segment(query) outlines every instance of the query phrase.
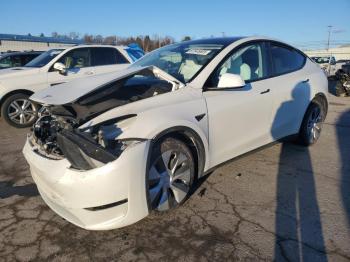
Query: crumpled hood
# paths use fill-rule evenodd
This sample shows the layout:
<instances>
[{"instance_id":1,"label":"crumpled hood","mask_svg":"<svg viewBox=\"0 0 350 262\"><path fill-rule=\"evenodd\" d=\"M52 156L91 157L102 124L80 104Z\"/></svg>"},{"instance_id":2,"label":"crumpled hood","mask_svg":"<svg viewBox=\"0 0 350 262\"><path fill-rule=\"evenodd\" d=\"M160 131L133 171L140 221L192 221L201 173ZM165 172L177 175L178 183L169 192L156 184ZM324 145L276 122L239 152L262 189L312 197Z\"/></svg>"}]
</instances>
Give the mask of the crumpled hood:
<instances>
[{"instance_id":1,"label":"crumpled hood","mask_svg":"<svg viewBox=\"0 0 350 262\"><path fill-rule=\"evenodd\" d=\"M0 80L1 80L14 77L20 77L34 74L39 72L40 70L40 68L22 67L16 67L12 68L4 69L0 70Z\"/></svg>"},{"instance_id":2,"label":"crumpled hood","mask_svg":"<svg viewBox=\"0 0 350 262\"><path fill-rule=\"evenodd\" d=\"M147 67L128 67L127 69L110 73L102 74L74 80L70 81L70 82L57 85L47 88L37 92L30 97L31 100L42 104L49 105L61 105L74 102L79 98L111 82L127 77L143 70L147 68L151 68L154 72L175 83L180 84L178 80L169 75L165 72L158 68L153 66L149 66Z\"/></svg>"}]
</instances>

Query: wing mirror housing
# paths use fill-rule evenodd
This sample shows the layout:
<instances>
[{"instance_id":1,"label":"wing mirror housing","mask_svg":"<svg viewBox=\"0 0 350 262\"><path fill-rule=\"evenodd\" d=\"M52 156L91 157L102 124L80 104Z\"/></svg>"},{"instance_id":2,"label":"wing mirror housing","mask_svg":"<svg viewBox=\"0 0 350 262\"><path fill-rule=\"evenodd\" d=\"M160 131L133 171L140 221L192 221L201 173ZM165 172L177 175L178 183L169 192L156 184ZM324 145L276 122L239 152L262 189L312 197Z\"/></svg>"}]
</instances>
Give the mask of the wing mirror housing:
<instances>
[{"instance_id":1,"label":"wing mirror housing","mask_svg":"<svg viewBox=\"0 0 350 262\"><path fill-rule=\"evenodd\" d=\"M64 75L66 74L67 70L66 66L62 63L58 62L56 62L53 66L53 68L61 74Z\"/></svg>"},{"instance_id":2,"label":"wing mirror housing","mask_svg":"<svg viewBox=\"0 0 350 262\"><path fill-rule=\"evenodd\" d=\"M217 89L228 89L241 88L245 86L245 82L240 75L228 73L225 73L220 77Z\"/></svg>"}]
</instances>

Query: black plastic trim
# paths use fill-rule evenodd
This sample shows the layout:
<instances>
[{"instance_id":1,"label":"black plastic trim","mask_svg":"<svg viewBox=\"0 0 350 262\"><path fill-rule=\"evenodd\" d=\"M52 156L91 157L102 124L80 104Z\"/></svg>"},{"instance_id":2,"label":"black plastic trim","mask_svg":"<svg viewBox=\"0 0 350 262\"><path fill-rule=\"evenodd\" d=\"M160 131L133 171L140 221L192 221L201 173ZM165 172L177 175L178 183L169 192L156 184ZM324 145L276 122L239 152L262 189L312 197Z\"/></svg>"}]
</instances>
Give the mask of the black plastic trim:
<instances>
[{"instance_id":1,"label":"black plastic trim","mask_svg":"<svg viewBox=\"0 0 350 262\"><path fill-rule=\"evenodd\" d=\"M207 114L204 113L196 116L195 117L198 122L202 120L205 116Z\"/></svg>"},{"instance_id":2,"label":"black plastic trim","mask_svg":"<svg viewBox=\"0 0 350 262\"><path fill-rule=\"evenodd\" d=\"M98 211L111 208L114 207L124 204L128 202L128 199L125 199L112 203L100 206L93 207L87 208L83 208L90 211Z\"/></svg>"}]
</instances>

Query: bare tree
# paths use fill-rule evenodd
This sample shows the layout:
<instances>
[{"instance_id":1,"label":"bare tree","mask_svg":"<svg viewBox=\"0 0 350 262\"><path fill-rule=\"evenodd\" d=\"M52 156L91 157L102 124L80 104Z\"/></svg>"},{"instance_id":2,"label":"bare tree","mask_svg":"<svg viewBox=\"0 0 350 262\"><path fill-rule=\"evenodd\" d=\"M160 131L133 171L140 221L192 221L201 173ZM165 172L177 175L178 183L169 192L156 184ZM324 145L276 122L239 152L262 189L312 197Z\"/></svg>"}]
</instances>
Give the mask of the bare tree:
<instances>
[{"instance_id":1,"label":"bare tree","mask_svg":"<svg viewBox=\"0 0 350 262\"><path fill-rule=\"evenodd\" d=\"M94 39L92 35L86 34L85 34L83 39L85 43L89 44L93 43Z\"/></svg>"},{"instance_id":2,"label":"bare tree","mask_svg":"<svg viewBox=\"0 0 350 262\"><path fill-rule=\"evenodd\" d=\"M116 45L117 40L116 37L117 36L108 36L104 38L103 41L104 44L115 45Z\"/></svg>"},{"instance_id":3,"label":"bare tree","mask_svg":"<svg viewBox=\"0 0 350 262\"><path fill-rule=\"evenodd\" d=\"M102 35L94 35L86 33L82 36L77 32L71 32L68 34L60 34L57 32L52 32L51 35L52 37L65 39L82 40L87 44L96 43L94 44L124 45L128 45L132 43L136 43L146 52L148 52L163 46L171 44L175 42L174 38L170 36L161 37L156 34L151 37L148 35L140 35L136 37L131 36L127 37L119 37L114 35L110 36L103 37ZM188 40L192 38L189 37L189 36L184 38Z\"/></svg>"}]
</instances>

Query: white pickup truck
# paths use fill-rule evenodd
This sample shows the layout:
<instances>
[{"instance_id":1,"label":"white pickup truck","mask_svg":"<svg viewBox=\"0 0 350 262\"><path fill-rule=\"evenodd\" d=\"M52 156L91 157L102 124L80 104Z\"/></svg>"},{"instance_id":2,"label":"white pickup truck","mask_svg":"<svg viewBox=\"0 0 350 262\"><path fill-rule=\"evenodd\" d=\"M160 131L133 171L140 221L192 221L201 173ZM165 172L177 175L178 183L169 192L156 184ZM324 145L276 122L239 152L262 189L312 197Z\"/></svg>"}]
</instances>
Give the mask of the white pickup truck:
<instances>
[{"instance_id":1,"label":"white pickup truck","mask_svg":"<svg viewBox=\"0 0 350 262\"><path fill-rule=\"evenodd\" d=\"M342 65L346 63L344 62L337 62L334 56L318 56L316 57L312 57L310 58L318 64L319 64L322 69L324 70L328 77L333 77L335 76L337 71L342 68Z\"/></svg>"}]
</instances>

